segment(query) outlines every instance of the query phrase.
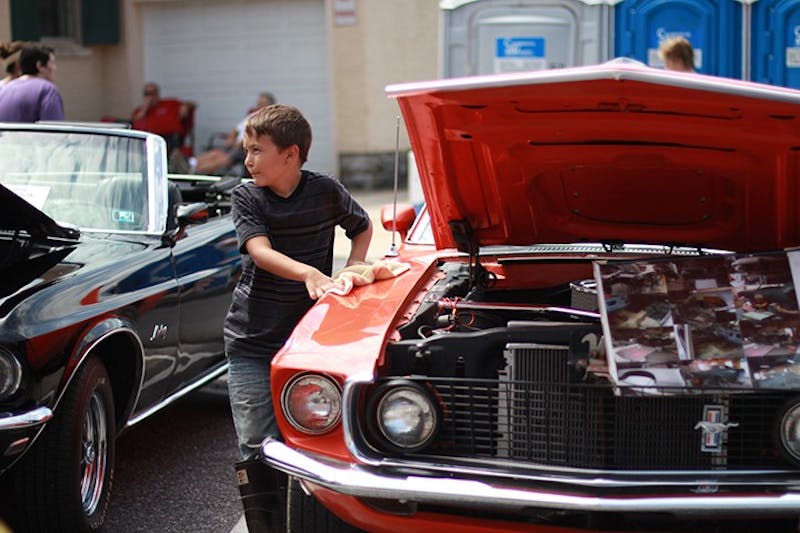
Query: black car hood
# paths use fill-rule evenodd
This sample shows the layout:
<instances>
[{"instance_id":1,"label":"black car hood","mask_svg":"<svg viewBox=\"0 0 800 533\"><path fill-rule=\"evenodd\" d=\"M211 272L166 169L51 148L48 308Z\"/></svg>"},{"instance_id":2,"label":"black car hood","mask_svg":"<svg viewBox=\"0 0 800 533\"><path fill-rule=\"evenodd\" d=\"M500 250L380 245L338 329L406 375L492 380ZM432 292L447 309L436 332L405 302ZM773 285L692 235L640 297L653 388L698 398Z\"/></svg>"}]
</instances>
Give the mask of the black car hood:
<instances>
[{"instance_id":1,"label":"black car hood","mask_svg":"<svg viewBox=\"0 0 800 533\"><path fill-rule=\"evenodd\" d=\"M116 287L123 259L127 268L136 270L142 257L141 252L147 249L149 245L129 239L122 239L107 235L87 233L79 242L60 246L44 245L34 239L27 239L22 252L11 254L16 257L13 261L5 260L0 266L0 324L9 312L16 310L24 315L23 306L28 308L43 305L51 305L56 297L60 306L72 307L74 312L79 312L82 304L79 300L96 298L98 290L113 291L117 290L106 286ZM58 296L40 296L58 283ZM0 239L0 248L7 243ZM133 283L143 283L139 277Z\"/></svg>"},{"instance_id":2,"label":"black car hood","mask_svg":"<svg viewBox=\"0 0 800 533\"><path fill-rule=\"evenodd\" d=\"M23 231L35 239L45 239L49 238L74 240L80 236L78 230L64 227L1 184L0 187L0 203L3 207L0 211L0 229L14 232Z\"/></svg>"},{"instance_id":3,"label":"black car hood","mask_svg":"<svg viewBox=\"0 0 800 533\"><path fill-rule=\"evenodd\" d=\"M80 235L78 230L64 227L4 186L0 185L0 203L3 207L0 211L0 272L3 282L0 286L0 298L12 294L56 265L74 250Z\"/></svg>"}]
</instances>

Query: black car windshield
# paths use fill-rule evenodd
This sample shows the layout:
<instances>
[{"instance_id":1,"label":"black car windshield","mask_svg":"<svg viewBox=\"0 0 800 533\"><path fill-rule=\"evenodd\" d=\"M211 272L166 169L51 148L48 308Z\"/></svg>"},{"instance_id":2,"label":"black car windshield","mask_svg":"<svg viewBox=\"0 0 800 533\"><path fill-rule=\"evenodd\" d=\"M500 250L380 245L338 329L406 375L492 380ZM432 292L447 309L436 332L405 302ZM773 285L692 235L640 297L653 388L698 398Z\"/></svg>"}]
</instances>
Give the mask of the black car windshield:
<instances>
[{"instance_id":1,"label":"black car windshield","mask_svg":"<svg viewBox=\"0 0 800 533\"><path fill-rule=\"evenodd\" d=\"M89 230L107 231L130 230L135 231L146 230L148 222L148 192L145 139L135 137L64 131L41 131L8 130L0 132L0 183L58 222Z\"/></svg>"}]
</instances>

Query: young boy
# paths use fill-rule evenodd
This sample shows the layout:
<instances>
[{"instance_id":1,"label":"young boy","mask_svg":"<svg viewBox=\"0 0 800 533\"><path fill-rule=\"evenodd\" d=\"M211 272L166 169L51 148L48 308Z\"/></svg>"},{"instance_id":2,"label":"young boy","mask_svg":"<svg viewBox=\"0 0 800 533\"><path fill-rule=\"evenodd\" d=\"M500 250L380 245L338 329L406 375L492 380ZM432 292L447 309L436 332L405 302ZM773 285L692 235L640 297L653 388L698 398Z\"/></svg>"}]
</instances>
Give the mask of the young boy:
<instances>
[{"instance_id":1,"label":"young boy","mask_svg":"<svg viewBox=\"0 0 800 533\"><path fill-rule=\"evenodd\" d=\"M233 293L232 303L224 325L225 348L229 363L229 388L232 412L242 459L252 456L266 436L279 437L270 394L270 366L272 357L283 344L299 320L319 297L332 285L333 244L336 224L341 226L352 241L347 265L364 262L372 234L372 227L368 215L339 182L330 177L300 169L306 160L312 137L310 125L295 107L271 104L248 117L244 132L245 165L254 181L235 187L232 196L232 212L240 250L243 255L242 273Z\"/></svg>"}]
</instances>

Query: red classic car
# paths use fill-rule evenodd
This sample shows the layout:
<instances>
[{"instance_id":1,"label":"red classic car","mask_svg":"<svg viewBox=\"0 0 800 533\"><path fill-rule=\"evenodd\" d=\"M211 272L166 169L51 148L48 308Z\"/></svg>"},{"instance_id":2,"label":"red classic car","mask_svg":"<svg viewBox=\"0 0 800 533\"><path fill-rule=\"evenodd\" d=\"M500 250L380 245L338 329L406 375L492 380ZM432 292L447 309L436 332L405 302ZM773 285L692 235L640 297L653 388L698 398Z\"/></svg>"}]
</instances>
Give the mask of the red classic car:
<instances>
[{"instance_id":1,"label":"red classic car","mask_svg":"<svg viewBox=\"0 0 800 533\"><path fill-rule=\"evenodd\" d=\"M596 66L394 85L386 92L399 103L416 159L427 206L417 215L402 205L383 224L404 236L399 258L411 268L396 277L323 297L302 320L272 365L272 394L283 439L264 441L259 458L238 467L245 512L252 531L266 523L291 531L652 531L796 530L800 506L800 392L800 325L795 287L800 239L800 91L728 79L655 70L633 62L616 61ZM754 326L775 320L776 309L736 313L737 296L756 290L738 271L750 256L769 257L774 287L785 295L780 344L749 336ZM726 323L712 324L684 311L686 301L713 295ZM642 338L659 338L658 344L641 344Z\"/></svg>"}]
</instances>

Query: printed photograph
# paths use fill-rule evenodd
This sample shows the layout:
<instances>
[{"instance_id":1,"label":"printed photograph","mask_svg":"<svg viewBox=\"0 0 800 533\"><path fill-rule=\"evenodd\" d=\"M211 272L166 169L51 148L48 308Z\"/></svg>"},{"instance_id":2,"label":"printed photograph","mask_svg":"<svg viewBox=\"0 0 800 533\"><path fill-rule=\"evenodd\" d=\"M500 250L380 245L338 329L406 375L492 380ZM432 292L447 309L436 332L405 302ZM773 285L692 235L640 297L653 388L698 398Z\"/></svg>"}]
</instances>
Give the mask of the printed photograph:
<instances>
[{"instance_id":1,"label":"printed photograph","mask_svg":"<svg viewBox=\"0 0 800 533\"><path fill-rule=\"evenodd\" d=\"M752 255L721 255L681 259L613 262L596 265L596 282L603 301L601 312L609 359L609 370L621 394L641 394L690 393L705 389L728 388L787 388L800 386L800 308L795 290L793 270L800 276L800 250L779 253Z\"/></svg>"}]
</instances>

